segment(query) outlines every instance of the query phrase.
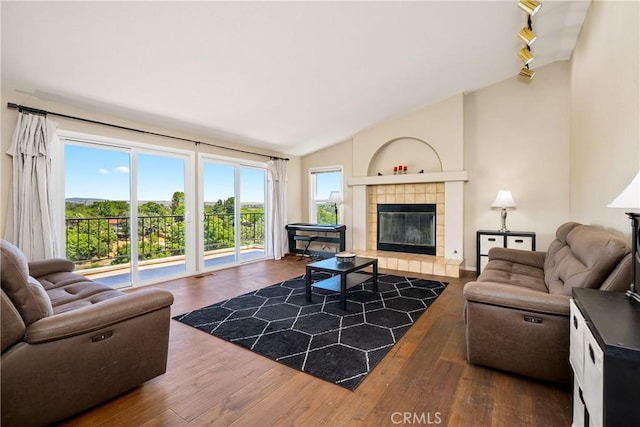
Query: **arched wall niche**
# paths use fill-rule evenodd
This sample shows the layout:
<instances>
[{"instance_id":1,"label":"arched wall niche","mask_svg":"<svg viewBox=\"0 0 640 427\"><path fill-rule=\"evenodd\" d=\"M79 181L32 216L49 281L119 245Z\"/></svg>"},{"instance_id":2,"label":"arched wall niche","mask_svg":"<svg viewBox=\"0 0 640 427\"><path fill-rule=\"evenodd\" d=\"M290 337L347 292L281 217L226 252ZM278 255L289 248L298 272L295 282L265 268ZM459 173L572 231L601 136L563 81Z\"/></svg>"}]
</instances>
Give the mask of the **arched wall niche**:
<instances>
[{"instance_id":1,"label":"arched wall niche","mask_svg":"<svg viewBox=\"0 0 640 427\"><path fill-rule=\"evenodd\" d=\"M411 137L401 137L390 140L377 150L372 157L368 167L367 176L376 176L380 173L383 175L393 175L393 166L403 165L407 165L407 173L418 173L421 169L426 173L443 171L442 162L439 156L430 144L420 139Z\"/></svg>"}]
</instances>

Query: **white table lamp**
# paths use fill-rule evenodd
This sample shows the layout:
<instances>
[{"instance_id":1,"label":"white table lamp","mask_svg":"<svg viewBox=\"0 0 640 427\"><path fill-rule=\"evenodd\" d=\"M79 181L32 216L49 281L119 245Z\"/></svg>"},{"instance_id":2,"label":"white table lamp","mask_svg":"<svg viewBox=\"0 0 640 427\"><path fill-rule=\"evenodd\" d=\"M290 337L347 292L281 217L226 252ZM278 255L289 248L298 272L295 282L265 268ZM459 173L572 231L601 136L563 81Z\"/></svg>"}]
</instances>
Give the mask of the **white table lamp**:
<instances>
[{"instance_id":1,"label":"white table lamp","mask_svg":"<svg viewBox=\"0 0 640 427\"><path fill-rule=\"evenodd\" d=\"M500 190L497 195L495 200L490 207L496 208L500 208L501 210L502 228L498 231L503 232L507 232L509 231L506 227L507 209L516 207L516 204L509 190Z\"/></svg>"},{"instance_id":2,"label":"white table lamp","mask_svg":"<svg viewBox=\"0 0 640 427\"><path fill-rule=\"evenodd\" d=\"M627 216L632 220L632 251L633 255L632 270L632 282L629 289L626 293L628 297L640 302L640 295L638 292L638 286L640 286L640 232L640 213L627 212ZM623 191L607 206L611 208L616 208L631 209L635 210L640 209L640 170Z\"/></svg>"},{"instance_id":3,"label":"white table lamp","mask_svg":"<svg viewBox=\"0 0 640 427\"><path fill-rule=\"evenodd\" d=\"M640 209L640 170L636 175L623 191L606 207L615 208L636 209Z\"/></svg>"}]
</instances>

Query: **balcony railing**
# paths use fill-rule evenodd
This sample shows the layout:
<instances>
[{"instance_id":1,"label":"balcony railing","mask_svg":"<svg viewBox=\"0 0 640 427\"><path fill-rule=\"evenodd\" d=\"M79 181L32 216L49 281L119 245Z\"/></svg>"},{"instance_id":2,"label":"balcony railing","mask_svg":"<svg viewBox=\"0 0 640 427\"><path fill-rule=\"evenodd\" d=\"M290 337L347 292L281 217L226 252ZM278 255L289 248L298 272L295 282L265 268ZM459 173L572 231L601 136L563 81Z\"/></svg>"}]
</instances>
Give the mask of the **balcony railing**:
<instances>
[{"instance_id":1,"label":"balcony railing","mask_svg":"<svg viewBox=\"0 0 640 427\"><path fill-rule=\"evenodd\" d=\"M130 259L130 217L95 217L93 218L66 218L66 257L78 265L85 268L128 263ZM184 216L179 215L138 216L138 260L144 260L184 255L185 250L185 233ZM204 252L222 249L233 248L235 244L235 214L205 214L203 224ZM264 213L240 213L240 246L263 246L265 233Z\"/></svg>"}]
</instances>

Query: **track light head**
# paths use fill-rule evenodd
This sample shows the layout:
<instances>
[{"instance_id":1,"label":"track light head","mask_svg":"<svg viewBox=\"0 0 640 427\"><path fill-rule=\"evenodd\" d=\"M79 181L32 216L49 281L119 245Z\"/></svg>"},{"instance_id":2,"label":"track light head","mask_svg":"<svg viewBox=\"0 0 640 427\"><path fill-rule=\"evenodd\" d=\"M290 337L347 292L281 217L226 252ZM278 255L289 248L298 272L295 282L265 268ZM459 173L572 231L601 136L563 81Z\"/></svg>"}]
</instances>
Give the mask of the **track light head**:
<instances>
[{"instance_id":1,"label":"track light head","mask_svg":"<svg viewBox=\"0 0 640 427\"><path fill-rule=\"evenodd\" d=\"M532 80L535 74L535 71L528 68L529 67L524 67L520 69L519 75L520 77L528 81Z\"/></svg>"},{"instance_id":2,"label":"track light head","mask_svg":"<svg viewBox=\"0 0 640 427\"><path fill-rule=\"evenodd\" d=\"M531 16L535 15L539 10L541 8L541 4L538 1L534 0L520 0L518 4L518 7L527 13Z\"/></svg>"},{"instance_id":3,"label":"track light head","mask_svg":"<svg viewBox=\"0 0 640 427\"><path fill-rule=\"evenodd\" d=\"M531 50L527 47L523 47L518 53L518 55L525 65L529 64L534 58L530 51Z\"/></svg>"},{"instance_id":4,"label":"track light head","mask_svg":"<svg viewBox=\"0 0 640 427\"><path fill-rule=\"evenodd\" d=\"M530 46L536 41L537 37L537 35L530 29L526 27L525 27L518 33L518 37L528 46Z\"/></svg>"}]
</instances>

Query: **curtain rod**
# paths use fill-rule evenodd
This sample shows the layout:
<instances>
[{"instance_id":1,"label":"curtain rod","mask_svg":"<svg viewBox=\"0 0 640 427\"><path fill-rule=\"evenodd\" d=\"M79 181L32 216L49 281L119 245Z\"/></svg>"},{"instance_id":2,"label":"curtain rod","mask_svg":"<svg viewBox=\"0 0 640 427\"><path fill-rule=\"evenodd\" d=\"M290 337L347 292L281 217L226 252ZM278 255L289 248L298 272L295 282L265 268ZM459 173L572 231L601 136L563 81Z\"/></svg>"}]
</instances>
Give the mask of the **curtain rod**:
<instances>
[{"instance_id":1,"label":"curtain rod","mask_svg":"<svg viewBox=\"0 0 640 427\"><path fill-rule=\"evenodd\" d=\"M105 126L130 131L182 141L191 142L197 145L201 144L221 149L229 150L242 153L267 157L271 159L289 161L289 158L285 158L239 149L212 144L191 139L185 138L159 133L123 126L110 123L93 120L64 114L48 111L9 102L6 107L30 113L44 115L49 115Z\"/></svg>"}]
</instances>

